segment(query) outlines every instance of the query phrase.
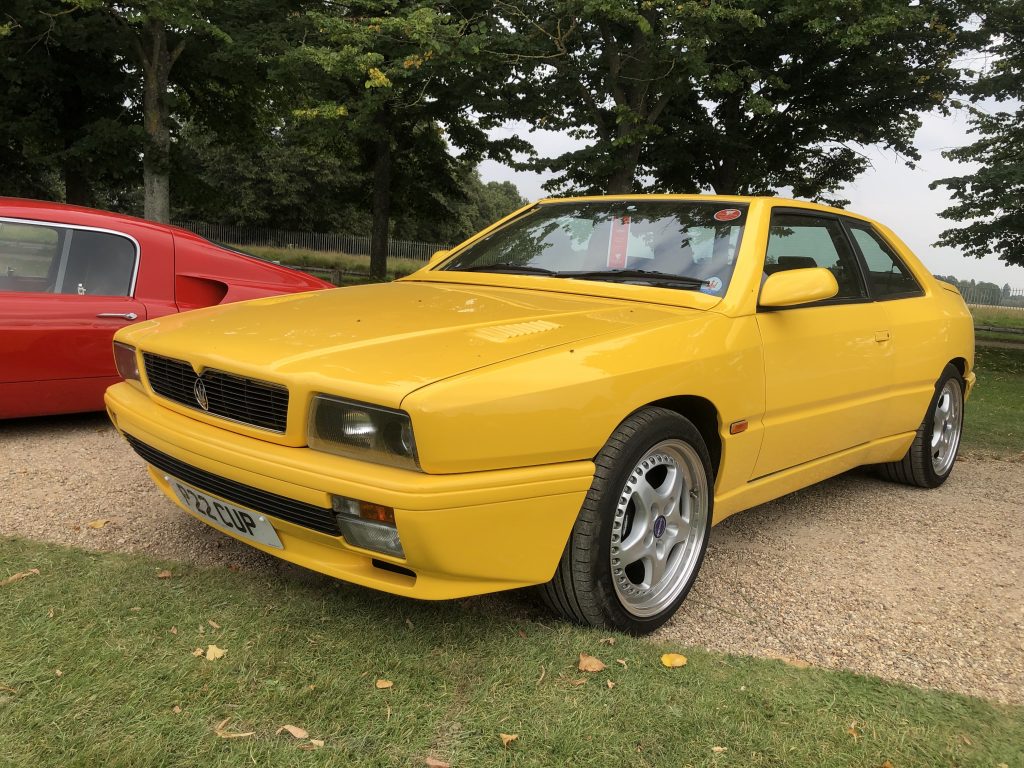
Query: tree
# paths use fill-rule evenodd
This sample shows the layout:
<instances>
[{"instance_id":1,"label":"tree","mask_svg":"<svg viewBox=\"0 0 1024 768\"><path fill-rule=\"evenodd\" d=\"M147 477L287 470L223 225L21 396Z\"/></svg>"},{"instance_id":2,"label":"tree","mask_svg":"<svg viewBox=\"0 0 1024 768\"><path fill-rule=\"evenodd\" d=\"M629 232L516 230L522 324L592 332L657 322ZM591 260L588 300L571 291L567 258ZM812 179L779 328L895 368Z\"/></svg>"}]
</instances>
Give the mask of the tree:
<instances>
[{"instance_id":1,"label":"tree","mask_svg":"<svg viewBox=\"0 0 1024 768\"><path fill-rule=\"evenodd\" d=\"M305 61L319 69L324 75L307 77L309 106L299 112L314 120L327 120L345 128L359 146L371 181L371 272L381 279L386 271L387 247L395 192L400 188L411 193L415 204L432 205L430 195L415 195L414 174L430 168L432 185L453 184L462 167L473 167L484 154L502 157L512 148L525 148L523 141L490 142L486 130L492 122L473 114L470 106L494 85L497 70L487 65L494 60L485 51L491 37L485 12L490 3L423 0L401 3L359 0L342 7L333 6L310 14L319 35L317 43L303 49ZM449 155L449 144L462 151L458 159Z\"/></svg>"},{"instance_id":2,"label":"tree","mask_svg":"<svg viewBox=\"0 0 1024 768\"><path fill-rule=\"evenodd\" d=\"M516 116L588 141L586 148L530 163L561 173L547 187L552 190L619 193L643 189L683 191L765 192L789 185L797 194L813 197L855 177L868 164L857 146L879 142L914 160L913 135L918 125L917 111L943 105L959 77L950 62L970 41L958 28L968 12L950 0L908 4L899 0L871 0L866 3L747 0L725 3L666 3L649 0L539 0L498 7L522 42L508 53L518 62L517 97L510 102Z\"/></svg>"},{"instance_id":3,"label":"tree","mask_svg":"<svg viewBox=\"0 0 1024 768\"><path fill-rule=\"evenodd\" d=\"M117 203L125 190L137 184L137 172L131 158L141 145L132 109L126 105L132 99L132 79L105 49L118 30L106 16L63 4L57 0L11 0L5 7L6 33L0 36L0 193L57 200L92 206L100 200Z\"/></svg>"},{"instance_id":4,"label":"tree","mask_svg":"<svg viewBox=\"0 0 1024 768\"><path fill-rule=\"evenodd\" d=\"M992 36L986 51L996 58L989 71L983 74L969 91L970 100L975 104L990 99L1010 107L989 113L981 106L973 106L970 132L979 138L975 143L944 153L946 157L965 163L976 163L980 166L975 172L934 181L931 187L946 186L956 203L941 213L944 218L958 222L969 222L967 226L943 231L937 245L959 248L965 256L981 258L994 253L1006 264L1024 266L1024 5L1014 0L995 0L985 16L982 31Z\"/></svg>"}]
</instances>

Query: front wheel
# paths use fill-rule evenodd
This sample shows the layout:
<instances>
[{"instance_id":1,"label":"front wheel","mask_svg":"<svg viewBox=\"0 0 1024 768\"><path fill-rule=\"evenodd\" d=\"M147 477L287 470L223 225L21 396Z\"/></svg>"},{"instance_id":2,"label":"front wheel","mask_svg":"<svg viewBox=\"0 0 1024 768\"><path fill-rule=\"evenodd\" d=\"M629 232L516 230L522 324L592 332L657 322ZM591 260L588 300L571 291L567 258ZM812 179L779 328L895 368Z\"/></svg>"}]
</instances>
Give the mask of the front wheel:
<instances>
[{"instance_id":1,"label":"front wheel","mask_svg":"<svg viewBox=\"0 0 1024 768\"><path fill-rule=\"evenodd\" d=\"M664 408L648 407L635 412L618 427L595 459L596 474L553 579L542 588L546 603L566 619L584 624L615 629L634 634L647 634L666 622L682 603L696 578L705 553L711 526L713 502L713 477L708 450L698 430L686 418Z\"/></svg>"},{"instance_id":2,"label":"front wheel","mask_svg":"<svg viewBox=\"0 0 1024 768\"><path fill-rule=\"evenodd\" d=\"M958 452L963 426L964 403L963 394L963 380L958 370L952 365L947 365L936 384L935 391L924 418L906 455L899 461L879 465L880 473L886 478L895 482L927 488L935 488L945 482L951 472Z\"/></svg>"}]
</instances>

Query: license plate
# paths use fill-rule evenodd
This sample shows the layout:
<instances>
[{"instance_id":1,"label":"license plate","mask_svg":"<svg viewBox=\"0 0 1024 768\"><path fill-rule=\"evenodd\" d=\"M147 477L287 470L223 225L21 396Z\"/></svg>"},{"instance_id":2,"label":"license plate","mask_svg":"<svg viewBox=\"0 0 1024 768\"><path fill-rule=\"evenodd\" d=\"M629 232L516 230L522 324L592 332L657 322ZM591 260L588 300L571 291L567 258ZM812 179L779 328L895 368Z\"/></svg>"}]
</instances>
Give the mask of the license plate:
<instances>
[{"instance_id":1,"label":"license plate","mask_svg":"<svg viewBox=\"0 0 1024 768\"><path fill-rule=\"evenodd\" d=\"M262 515L257 512L239 507L192 487L173 477L164 476L183 505L204 522L226 532L246 539L253 540L274 548L283 549L283 545L271 523Z\"/></svg>"}]
</instances>

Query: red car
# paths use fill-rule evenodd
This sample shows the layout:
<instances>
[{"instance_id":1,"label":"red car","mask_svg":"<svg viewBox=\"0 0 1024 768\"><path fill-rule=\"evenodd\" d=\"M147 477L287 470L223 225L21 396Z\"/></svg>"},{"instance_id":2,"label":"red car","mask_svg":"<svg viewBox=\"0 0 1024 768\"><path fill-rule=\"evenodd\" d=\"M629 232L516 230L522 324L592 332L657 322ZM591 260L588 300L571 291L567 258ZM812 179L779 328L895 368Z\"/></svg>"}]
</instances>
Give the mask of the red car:
<instances>
[{"instance_id":1,"label":"red car","mask_svg":"<svg viewBox=\"0 0 1024 768\"><path fill-rule=\"evenodd\" d=\"M111 355L112 334L129 323L196 308L271 295L329 288L330 284L299 271L269 263L214 244L184 229L111 213L54 203L0 197L0 418L7 418L102 410L104 389L120 380Z\"/></svg>"}]
</instances>

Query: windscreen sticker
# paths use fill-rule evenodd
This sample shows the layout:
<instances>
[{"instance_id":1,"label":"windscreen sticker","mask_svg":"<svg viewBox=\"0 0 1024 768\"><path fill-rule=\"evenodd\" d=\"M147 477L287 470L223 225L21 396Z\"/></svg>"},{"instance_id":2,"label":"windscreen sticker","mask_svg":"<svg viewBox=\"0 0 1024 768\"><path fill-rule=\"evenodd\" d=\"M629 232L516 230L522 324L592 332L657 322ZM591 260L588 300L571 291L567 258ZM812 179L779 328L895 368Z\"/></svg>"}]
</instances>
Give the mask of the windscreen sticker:
<instances>
[{"instance_id":1,"label":"windscreen sticker","mask_svg":"<svg viewBox=\"0 0 1024 768\"><path fill-rule=\"evenodd\" d=\"M722 289L723 283L720 277L716 276L712 276L705 280L705 284L700 289L701 292L718 294Z\"/></svg>"},{"instance_id":2,"label":"windscreen sticker","mask_svg":"<svg viewBox=\"0 0 1024 768\"><path fill-rule=\"evenodd\" d=\"M619 217L613 218L609 243L609 250L607 260L607 267L611 269L624 269L627 261L627 253L630 223L630 216Z\"/></svg>"},{"instance_id":3,"label":"windscreen sticker","mask_svg":"<svg viewBox=\"0 0 1024 768\"><path fill-rule=\"evenodd\" d=\"M722 209L716 212L713 217L716 221L723 222L732 221L739 218L742 214L742 213L739 209L729 208L727 209Z\"/></svg>"}]
</instances>

